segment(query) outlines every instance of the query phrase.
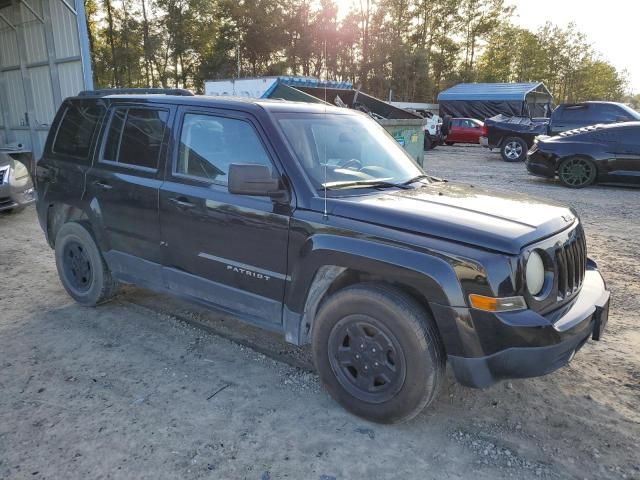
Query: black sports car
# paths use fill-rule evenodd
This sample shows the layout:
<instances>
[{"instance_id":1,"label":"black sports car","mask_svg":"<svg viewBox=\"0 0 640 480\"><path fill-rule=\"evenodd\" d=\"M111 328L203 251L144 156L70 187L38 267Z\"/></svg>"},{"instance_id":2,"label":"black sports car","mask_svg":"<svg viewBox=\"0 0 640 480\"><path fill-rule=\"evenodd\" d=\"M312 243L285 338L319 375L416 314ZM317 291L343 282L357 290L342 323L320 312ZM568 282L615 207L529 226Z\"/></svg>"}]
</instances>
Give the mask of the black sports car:
<instances>
[{"instance_id":1,"label":"black sports car","mask_svg":"<svg viewBox=\"0 0 640 480\"><path fill-rule=\"evenodd\" d=\"M529 151L526 166L530 174L551 178L558 177L565 186L573 188L582 188L595 183L614 183L630 185L640 185L640 121L616 124L591 126L568 131L553 137L538 137L534 145Z\"/></svg>"}]
</instances>

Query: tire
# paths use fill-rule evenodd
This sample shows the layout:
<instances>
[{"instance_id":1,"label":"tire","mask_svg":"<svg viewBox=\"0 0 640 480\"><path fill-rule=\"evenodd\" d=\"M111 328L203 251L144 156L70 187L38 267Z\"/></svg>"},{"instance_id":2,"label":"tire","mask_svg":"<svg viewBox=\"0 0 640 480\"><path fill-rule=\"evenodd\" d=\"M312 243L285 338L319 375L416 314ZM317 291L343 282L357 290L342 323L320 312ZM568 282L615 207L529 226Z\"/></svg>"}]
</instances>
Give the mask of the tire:
<instances>
[{"instance_id":1,"label":"tire","mask_svg":"<svg viewBox=\"0 0 640 480\"><path fill-rule=\"evenodd\" d=\"M442 118L441 132L443 137L446 137L450 131L451 123L453 118L449 115L444 115Z\"/></svg>"},{"instance_id":2,"label":"tire","mask_svg":"<svg viewBox=\"0 0 640 480\"><path fill-rule=\"evenodd\" d=\"M427 151L432 149L433 147L433 143L429 135L425 133L424 140L424 144L423 151Z\"/></svg>"},{"instance_id":3,"label":"tire","mask_svg":"<svg viewBox=\"0 0 640 480\"><path fill-rule=\"evenodd\" d=\"M19 207L14 207L3 211L1 212L0 213L3 213L7 215L15 215L20 213L24 211L25 207L21 206L17 206Z\"/></svg>"},{"instance_id":4,"label":"tire","mask_svg":"<svg viewBox=\"0 0 640 480\"><path fill-rule=\"evenodd\" d=\"M517 162L524 161L527 155L528 147L526 143L522 138L516 137L509 137L503 141L501 148L501 153L502 157L505 162Z\"/></svg>"},{"instance_id":5,"label":"tire","mask_svg":"<svg viewBox=\"0 0 640 480\"><path fill-rule=\"evenodd\" d=\"M347 410L368 420L380 423L397 423L409 420L422 411L435 397L443 381L446 361L443 347L433 320L425 309L410 296L399 290L385 285L369 283L351 286L337 292L324 302L315 320L312 332L312 345L315 364L323 384L333 398Z\"/></svg>"},{"instance_id":6,"label":"tire","mask_svg":"<svg viewBox=\"0 0 640 480\"><path fill-rule=\"evenodd\" d=\"M597 169L595 164L589 159L582 157L571 157L562 161L558 168L558 176L562 184L567 187L577 189L587 187L595 182L597 175Z\"/></svg>"},{"instance_id":7,"label":"tire","mask_svg":"<svg viewBox=\"0 0 640 480\"><path fill-rule=\"evenodd\" d=\"M452 146L456 143L455 142L451 142L447 141L444 143L448 146Z\"/></svg>"},{"instance_id":8,"label":"tire","mask_svg":"<svg viewBox=\"0 0 640 480\"><path fill-rule=\"evenodd\" d=\"M63 225L57 233L55 241L55 257L58 274L62 284L69 295L78 303L85 306L94 306L107 301L116 293L117 283L113 279L101 253L92 236L82 224L74 222L70 222Z\"/></svg>"}]
</instances>

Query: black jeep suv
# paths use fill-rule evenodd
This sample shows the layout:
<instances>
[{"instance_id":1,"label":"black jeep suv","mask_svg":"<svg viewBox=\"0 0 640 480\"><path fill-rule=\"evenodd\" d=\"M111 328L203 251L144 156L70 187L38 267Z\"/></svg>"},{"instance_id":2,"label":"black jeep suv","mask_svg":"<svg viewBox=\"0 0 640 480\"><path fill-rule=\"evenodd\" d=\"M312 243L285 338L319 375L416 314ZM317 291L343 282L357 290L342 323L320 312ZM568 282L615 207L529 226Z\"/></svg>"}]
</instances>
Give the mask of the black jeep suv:
<instances>
[{"instance_id":1,"label":"black jeep suv","mask_svg":"<svg viewBox=\"0 0 640 480\"><path fill-rule=\"evenodd\" d=\"M396 422L411 418L431 402L442 383L447 361L461 384L484 388L501 379L544 375L566 364L589 338L599 339L607 319L609 294L594 262L588 259L584 231L574 211L523 196L494 194L474 187L446 182L426 175L384 129L362 113L325 105L173 95L107 95L89 92L65 101L56 117L37 168L37 207L40 223L54 252L60 279L68 293L80 304L92 306L110 299L119 283L133 283L189 299L282 334L293 344L311 343L318 372L329 393L349 411L378 422Z\"/></svg>"}]
</instances>

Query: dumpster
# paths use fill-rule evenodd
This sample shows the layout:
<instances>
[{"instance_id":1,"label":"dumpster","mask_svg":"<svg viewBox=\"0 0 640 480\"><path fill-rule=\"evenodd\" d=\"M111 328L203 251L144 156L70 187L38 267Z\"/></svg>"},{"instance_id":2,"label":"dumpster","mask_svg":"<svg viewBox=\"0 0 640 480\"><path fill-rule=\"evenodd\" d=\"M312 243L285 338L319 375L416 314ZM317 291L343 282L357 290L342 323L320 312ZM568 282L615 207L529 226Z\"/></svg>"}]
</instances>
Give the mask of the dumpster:
<instances>
[{"instance_id":1,"label":"dumpster","mask_svg":"<svg viewBox=\"0 0 640 480\"><path fill-rule=\"evenodd\" d=\"M350 84L339 84L335 82L324 82L319 79L291 77L280 77L263 93L262 98L268 98L315 103L326 103L362 111L368 114L387 130L418 164L422 166L424 157L424 127L425 119L418 114L399 108L352 88Z\"/></svg>"},{"instance_id":2,"label":"dumpster","mask_svg":"<svg viewBox=\"0 0 640 480\"><path fill-rule=\"evenodd\" d=\"M424 118L417 122L413 119L376 119L411 156L419 165L423 166L424 152L424 130L423 128Z\"/></svg>"}]
</instances>

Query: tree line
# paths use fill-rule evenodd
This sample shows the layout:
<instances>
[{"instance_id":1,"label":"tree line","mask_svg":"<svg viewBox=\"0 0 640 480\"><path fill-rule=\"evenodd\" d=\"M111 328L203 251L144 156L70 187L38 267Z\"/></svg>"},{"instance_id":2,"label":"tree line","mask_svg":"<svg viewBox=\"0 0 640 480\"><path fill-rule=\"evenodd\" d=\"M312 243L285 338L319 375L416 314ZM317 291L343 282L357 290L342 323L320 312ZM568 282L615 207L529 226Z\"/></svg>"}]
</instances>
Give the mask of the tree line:
<instances>
[{"instance_id":1,"label":"tree line","mask_svg":"<svg viewBox=\"0 0 640 480\"><path fill-rule=\"evenodd\" d=\"M548 23L535 32L514 25L515 9L503 0L356 0L346 14L341 17L335 0L85 0L95 83L99 87L181 87L203 92L204 80L263 75L303 75L352 82L366 92L386 100L434 102L439 91L461 82L501 82L542 81L551 91L556 102L591 100L622 100L627 84L625 74L600 57L592 44L572 25L564 28Z\"/></svg>"}]
</instances>

